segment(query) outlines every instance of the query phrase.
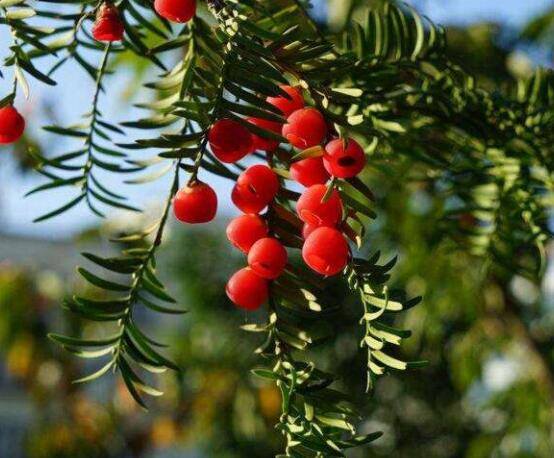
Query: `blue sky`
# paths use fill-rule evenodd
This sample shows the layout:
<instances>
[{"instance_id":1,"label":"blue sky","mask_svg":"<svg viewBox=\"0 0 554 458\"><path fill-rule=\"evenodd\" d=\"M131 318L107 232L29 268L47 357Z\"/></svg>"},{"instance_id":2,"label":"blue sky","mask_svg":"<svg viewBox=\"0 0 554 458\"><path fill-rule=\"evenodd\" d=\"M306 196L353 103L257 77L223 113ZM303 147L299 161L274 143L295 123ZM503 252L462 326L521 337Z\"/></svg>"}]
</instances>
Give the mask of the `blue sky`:
<instances>
[{"instance_id":1,"label":"blue sky","mask_svg":"<svg viewBox=\"0 0 554 458\"><path fill-rule=\"evenodd\" d=\"M519 26L548 7L553 4L552 0L440 0L425 0L413 1L408 2L415 4L436 22L464 24L484 20L491 20L506 23L512 26Z\"/></svg>"},{"instance_id":2,"label":"blue sky","mask_svg":"<svg viewBox=\"0 0 554 458\"><path fill-rule=\"evenodd\" d=\"M95 223L97 219L83 206L75 208L68 213L54 220L36 225L30 221L38 215L70 199L73 194L65 190L24 198L23 195L41 180L35 173L22 179L15 171L15 164L9 160L9 148L4 148L0 153L0 215L3 230L12 233L55 238L65 237ZM37 126L52 123L44 107L51 106L62 117L61 122L67 124L78 122L80 114L87 111L93 89L91 81L75 66L65 66L58 75L58 87L51 88L32 81L32 94L29 102L19 98L17 104L22 111L34 119L28 128L43 141L49 156L71 150L71 145L60 142L60 138L45 134ZM551 4L552 0L498 0L494 1L462 0L420 0L411 2L432 19L443 24L456 23L469 23L484 19L497 20L516 27ZM147 186L135 187L122 184L118 177L105 176L110 186L119 189L142 207L153 208L167 193L169 185L165 178ZM139 112L127 108L131 103L122 104L120 100L104 98L101 105L103 111L112 121L119 122L140 116ZM220 197L220 217L226 218L235 213L229 198L231 183L218 178L210 178ZM125 71L121 71L111 79L112 93L121 93L132 81L133 75ZM0 26L0 57L5 55L9 38L6 29ZM6 80L0 80L0 97L9 92L11 74ZM146 99L149 95L142 91L133 102ZM129 216L117 212L124 220Z\"/></svg>"}]
</instances>

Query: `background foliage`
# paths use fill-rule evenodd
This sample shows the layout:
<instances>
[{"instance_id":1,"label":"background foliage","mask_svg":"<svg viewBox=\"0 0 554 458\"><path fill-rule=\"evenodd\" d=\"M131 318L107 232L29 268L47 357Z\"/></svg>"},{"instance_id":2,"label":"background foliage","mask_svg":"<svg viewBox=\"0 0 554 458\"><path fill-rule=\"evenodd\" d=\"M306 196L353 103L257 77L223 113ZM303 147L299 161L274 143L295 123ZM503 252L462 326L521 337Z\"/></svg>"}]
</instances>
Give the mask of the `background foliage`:
<instances>
[{"instance_id":1,"label":"background foliage","mask_svg":"<svg viewBox=\"0 0 554 458\"><path fill-rule=\"evenodd\" d=\"M500 46L494 25L448 31L448 58L477 75L478 85L444 61L414 74L414 86L425 88L429 98L404 98L385 104L375 117L383 136L364 181L376 192L378 219L368 226L368 240L384 252L383 260L401 253L391 286L405 285L410 297L425 295L425 306L415 307L397 324L413 331L403 348L403 357L409 360L426 359L431 363L419 372L391 374L377 384L374 397L364 396L365 380L353 367L364 368L365 355L356 350L363 330L356 325L362 312L355 298L343 301L335 338L311 354L321 368L332 368L340 375L339 388L358 395L357 403L368 415L359 432L386 431L375 446L351 456L487 456L552 456L552 404L554 400L551 306L540 290L549 231L546 211L549 207L552 106L552 88L549 73L516 74L528 83L514 84L513 51L524 40L546 40L549 14L528 25L520 37ZM237 327L245 321L224 300L223 285L233 266L214 272L211 266L225 264L231 254L222 241L221 229L210 233L178 235L161 248L165 278L170 279L173 291L194 313L176 321L137 317L150 331L159 330L171 343L171 353L187 372L161 378L165 395L142 421L121 382L110 378L100 388L75 386L68 382L83 369L44 339L45 330L59 330L58 301L72 292L53 287L57 281L2 264L2 310L9 310L2 333L8 372L28 390L41 412L25 441L29 456L122 456L178 446L205 451L207 456L267 456L283 446L272 430L281 413L281 395L273 384L252 377L249 371L257 359L250 350L260 343L256 336L238 332ZM385 72L391 86L400 85L413 70L412 63L399 58L393 45L367 64L374 73ZM95 331L67 315L67 330L74 335ZM347 49L375 43L361 31L357 40L340 42ZM503 109L515 114L514 124L499 125L496 117ZM365 6L354 4L345 15L366 19ZM499 84L506 86L502 95L483 91ZM117 393L107 408L102 404L115 386ZM77 284L77 291L89 298L92 290ZM334 297L346 297L346 291L337 285ZM411 57L415 47L406 48Z\"/></svg>"}]
</instances>

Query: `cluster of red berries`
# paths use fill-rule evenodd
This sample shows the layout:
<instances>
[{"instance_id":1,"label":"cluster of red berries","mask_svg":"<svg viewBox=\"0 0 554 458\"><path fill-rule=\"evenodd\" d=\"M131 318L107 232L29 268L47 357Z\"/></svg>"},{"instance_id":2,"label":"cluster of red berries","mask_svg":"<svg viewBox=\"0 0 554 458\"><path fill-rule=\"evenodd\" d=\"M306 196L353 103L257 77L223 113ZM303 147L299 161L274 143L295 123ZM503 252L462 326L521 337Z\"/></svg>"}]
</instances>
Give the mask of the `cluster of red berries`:
<instances>
[{"instance_id":1,"label":"cluster of red berries","mask_svg":"<svg viewBox=\"0 0 554 458\"><path fill-rule=\"evenodd\" d=\"M240 175L232 193L232 199L235 205L245 214L231 221L227 228L227 236L231 243L248 256L248 267L242 269L233 275L227 284L226 291L229 298L238 306L248 310L256 310L268 297L268 281L277 279L284 272L288 259L288 254L283 244L275 238L269 236L269 231L265 221L258 214L271 203L279 191L279 181L275 172L265 165L255 165L250 167Z\"/></svg>"},{"instance_id":2,"label":"cluster of red berries","mask_svg":"<svg viewBox=\"0 0 554 458\"><path fill-rule=\"evenodd\" d=\"M341 197L336 189L329 189L326 183L333 177L346 179L354 177L362 171L365 165L365 155L360 145L353 139L330 138L330 130L324 117L316 108L306 107L304 99L299 89L289 86L280 87L289 96L267 97L266 101L279 109L287 120L284 124L257 118L248 118L249 122L264 129L279 133L295 147L303 150L323 145L320 156L303 159L294 163L290 171L291 178L307 188L299 198L296 209L299 218L304 222L302 256L307 265L319 274L330 276L340 273L345 267L350 256L350 249L347 240L339 229L343 221L343 207ZM278 193L280 184L276 173L266 165L253 165L240 175L232 191L232 202L245 214L232 220L227 229L227 236L233 245L248 255L248 266L234 274L228 282L226 290L229 297L237 305L248 310L256 310L268 297L268 281L277 279L285 269L288 258L287 251L280 241L270 236L266 221L260 214L273 200ZM235 163L256 150L274 151L280 142L263 138L251 133L242 123L226 118L215 122L207 136L212 152L221 162ZM191 223L205 223L214 218L217 210L217 195L206 183L196 182L177 193L174 204L175 214L180 221Z\"/></svg>"},{"instance_id":3,"label":"cluster of red berries","mask_svg":"<svg viewBox=\"0 0 554 458\"><path fill-rule=\"evenodd\" d=\"M117 6L110 2L106 1L100 5L97 11L96 19L92 30L92 34L95 40L109 42L122 41L124 33L124 24ZM9 105L4 107L0 108L0 145L9 144L13 143L19 140L23 133L25 128L25 121L14 106ZM181 23L186 22L194 17L196 10L196 0L155 0L154 7L157 13L162 17L171 21ZM210 212L211 208L206 208L206 215Z\"/></svg>"},{"instance_id":4,"label":"cluster of red berries","mask_svg":"<svg viewBox=\"0 0 554 458\"><path fill-rule=\"evenodd\" d=\"M336 275L346 267L350 254L348 242L339 229L343 221L343 205L338 191L325 185L331 177L348 179L361 172L365 164L365 154L356 140L333 138L326 120L320 111L312 107L306 107L302 94L296 87L282 86L282 91L288 96L268 97L266 101L281 111L287 121L283 124L258 118L249 118L248 122L263 129L279 133L294 147L303 150L323 145L320 156L303 159L294 163L290 171L291 178L307 188L298 200L297 215L304 223L302 256L307 265L320 274L327 276ZM277 279L283 272L288 260L287 251L280 241L270 236L267 224L260 214L273 201L279 190L280 184L276 173L266 165L254 165L240 175L232 191L232 201L245 214L231 221L227 229L227 236L235 246L248 255L248 266L232 276L227 285L227 294L236 305L249 310L257 309L268 297L268 281ZM272 152L280 145L278 141L266 139L251 133L243 124L231 119L219 119L210 129L208 140L213 154L222 162L235 163L256 150ZM182 222L193 224L207 223L215 218L218 202L216 192L207 184L195 180L176 194L173 204L175 216ZM117 7L108 1L99 7L92 35L99 41L120 41L123 37L124 25ZM194 16L196 9L196 0L155 0L154 8L160 16L175 22L186 22ZM12 105L0 109L0 144L11 143L21 138L26 122Z\"/></svg>"},{"instance_id":5,"label":"cluster of red berries","mask_svg":"<svg viewBox=\"0 0 554 458\"><path fill-rule=\"evenodd\" d=\"M113 3L106 1L100 7L97 12L95 23L92 30L93 36L96 40L109 42L120 41L123 39L124 29L124 24L118 9ZM155 0L154 5L155 11L162 17L168 20L179 23L183 23L187 22L193 18L196 12L196 0Z\"/></svg>"}]
</instances>

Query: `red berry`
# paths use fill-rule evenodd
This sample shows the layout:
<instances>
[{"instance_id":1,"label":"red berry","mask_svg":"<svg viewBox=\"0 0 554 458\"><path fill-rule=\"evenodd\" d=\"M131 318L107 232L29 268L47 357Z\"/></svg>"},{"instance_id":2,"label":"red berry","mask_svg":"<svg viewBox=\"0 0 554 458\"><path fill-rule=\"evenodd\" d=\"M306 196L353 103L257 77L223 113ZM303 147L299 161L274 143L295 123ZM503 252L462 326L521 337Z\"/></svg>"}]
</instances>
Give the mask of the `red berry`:
<instances>
[{"instance_id":1,"label":"red berry","mask_svg":"<svg viewBox=\"0 0 554 458\"><path fill-rule=\"evenodd\" d=\"M271 280L278 278L284 270L288 259L288 255L284 246L277 240L273 238L263 238L255 243L251 248L248 255L248 262L251 269L258 275L263 278Z\"/></svg>"},{"instance_id":2,"label":"red berry","mask_svg":"<svg viewBox=\"0 0 554 458\"><path fill-rule=\"evenodd\" d=\"M291 98L290 100L283 96L273 97L267 97L267 102L271 104L277 108L282 112L284 117L287 118L295 111L304 108L305 104L302 94L297 88L283 85L279 87L288 94Z\"/></svg>"},{"instance_id":3,"label":"red berry","mask_svg":"<svg viewBox=\"0 0 554 458\"><path fill-rule=\"evenodd\" d=\"M307 265L315 271L323 275L330 276L338 274L346 267L350 253L348 244L344 236L336 229L328 227L320 227L310 234L304 244L302 252L303 258Z\"/></svg>"},{"instance_id":4,"label":"red berry","mask_svg":"<svg viewBox=\"0 0 554 458\"><path fill-rule=\"evenodd\" d=\"M269 151L273 151L279 146L279 141L267 139L257 135L252 134L254 149L256 150ZM247 120L252 124L265 130L271 131L281 135L282 124L275 122L259 118L248 118Z\"/></svg>"},{"instance_id":5,"label":"red berry","mask_svg":"<svg viewBox=\"0 0 554 458\"><path fill-rule=\"evenodd\" d=\"M316 226L309 224L305 223L303 226L302 231L302 238L305 240L317 229L322 226Z\"/></svg>"},{"instance_id":6,"label":"red berry","mask_svg":"<svg viewBox=\"0 0 554 458\"><path fill-rule=\"evenodd\" d=\"M221 119L215 123L211 128L208 137L211 148L214 154L221 162L230 163L236 162L253 151L253 139L248 129L236 121L229 119Z\"/></svg>"},{"instance_id":7,"label":"red berry","mask_svg":"<svg viewBox=\"0 0 554 458\"><path fill-rule=\"evenodd\" d=\"M13 106L7 106L0 109L0 144L9 144L18 141L22 135L25 128L25 120Z\"/></svg>"},{"instance_id":8,"label":"red berry","mask_svg":"<svg viewBox=\"0 0 554 458\"><path fill-rule=\"evenodd\" d=\"M154 7L157 13L164 18L174 22L183 23L187 22L194 17L196 10L196 0L155 0Z\"/></svg>"},{"instance_id":9,"label":"red berry","mask_svg":"<svg viewBox=\"0 0 554 458\"><path fill-rule=\"evenodd\" d=\"M113 42L122 40L124 32L124 25L119 12L116 6L107 2L102 4L98 10L92 32L94 38L99 41Z\"/></svg>"},{"instance_id":10,"label":"red berry","mask_svg":"<svg viewBox=\"0 0 554 458\"><path fill-rule=\"evenodd\" d=\"M232 192L232 201L239 209L245 213L258 213L264 209L273 199L279 190L279 181L277 175L268 167L264 165L255 165L250 167L240 175Z\"/></svg>"},{"instance_id":11,"label":"red berry","mask_svg":"<svg viewBox=\"0 0 554 458\"><path fill-rule=\"evenodd\" d=\"M178 192L175 197L173 203L174 212L177 219L183 222L193 224L207 223L213 220L217 211L217 196L214 190L208 185L202 182L198 182L190 186L185 187Z\"/></svg>"},{"instance_id":12,"label":"red berry","mask_svg":"<svg viewBox=\"0 0 554 458\"><path fill-rule=\"evenodd\" d=\"M346 140L340 139L335 139L327 144L323 158L325 168L332 176L340 178L351 178L359 174L364 168L366 161L365 155L363 149L355 140L351 139Z\"/></svg>"},{"instance_id":13,"label":"red berry","mask_svg":"<svg viewBox=\"0 0 554 458\"><path fill-rule=\"evenodd\" d=\"M339 223L342 217L342 203L338 192L335 189L324 203L323 200L327 191L327 186L323 185L314 185L304 191L297 203L297 213L301 220L313 226L334 226Z\"/></svg>"},{"instance_id":14,"label":"red berry","mask_svg":"<svg viewBox=\"0 0 554 458\"><path fill-rule=\"evenodd\" d=\"M251 214L243 215L232 220L227 227L226 232L229 241L236 247L245 253L248 253L254 243L268 235L268 229L264 220L257 215Z\"/></svg>"},{"instance_id":15,"label":"red berry","mask_svg":"<svg viewBox=\"0 0 554 458\"><path fill-rule=\"evenodd\" d=\"M324 166L322 157L313 157L301 160L292 164L290 170L291 178L306 187L309 187L316 184L324 184L329 180L330 176Z\"/></svg>"},{"instance_id":16,"label":"red berry","mask_svg":"<svg viewBox=\"0 0 554 458\"><path fill-rule=\"evenodd\" d=\"M288 117L287 122L283 127L282 134L295 148L305 149L321 144L325 139L327 135L327 124L322 114L315 108L308 107L296 111Z\"/></svg>"},{"instance_id":17,"label":"red berry","mask_svg":"<svg viewBox=\"0 0 554 458\"><path fill-rule=\"evenodd\" d=\"M267 300L268 294L268 281L257 275L249 268L243 268L234 274L227 283L226 292L231 301L241 308L252 311L257 309Z\"/></svg>"}]
</instances>

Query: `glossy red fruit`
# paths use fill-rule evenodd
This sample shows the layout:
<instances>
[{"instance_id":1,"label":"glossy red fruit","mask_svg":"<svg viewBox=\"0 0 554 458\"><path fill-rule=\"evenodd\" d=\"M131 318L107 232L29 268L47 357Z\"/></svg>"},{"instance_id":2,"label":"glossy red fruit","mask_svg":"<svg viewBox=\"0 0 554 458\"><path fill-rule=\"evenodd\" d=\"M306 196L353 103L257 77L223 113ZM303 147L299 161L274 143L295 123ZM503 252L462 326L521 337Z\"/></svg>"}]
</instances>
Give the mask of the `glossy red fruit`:
<instances>
[{"instance_id":1,"label":"glossy red fruit","mask_svg":"<svg viewBox=\"0 0 554 458\"><path fill-rule=\"evenodd\" d=\"M254 165L245 170L239 177L231 195L233 203L244 213L259 213L273 200L279 189L279 181L275 172L265 165Z\"/></svg>"},{"instance_id":2,"label":"glossy red fruit","mask_svg":"<svg viewBox=\"0 0 554 458\"><path fill-rule=\"evenodd\" d=\"M92 32L93 37L99 41L111 42L123 40L124 29L124 25L117 7L111 3L107 2L102 4L98 10Z\"/></svg>"},{"instance_id":3,"label":"glossy red fruit","mask_svg":"<svg viewBox=\"0 0 554 458\"><path fill-rule=\"evenodd\" d=\"M297 203L297 213L302 221L313 226L334 226L339 223L342 217L342 203L338 192L335 189L324 203L323 200L327 191L327 186L323 185L314 185L304 191Z\"/></svg>"},{"instance_id":4,"label":"glossy red fruit","mask_svg":"<svg viewBox=\"0 0 554 458\"><path fill-rule=\"evenodd\" d=\"M267 102L271 104L277 108L282 112L284 117L287 118L295 111L304 108L305 104L302 94L300 90L294 87L284 85L279 87L286 92L291 98L289 99L283 96L273 97L267 97Z\"/></svg>"},{"instance_id":5,"label":"glossy red fruit","mask_svg":"<svg viewBox=\"0 0 554 458\"><path fill-rule=\"evenodd\" d=\"M0 109L0 144L9 144L18 141L21 137L25 128L25 120L13 106L7 106Z\"/></svg>"},{"instance_id":6,"label":"glossy red fruit","mask_svg":"<svg viewBox=\"0 0 554 458\"><path fill-rule=\"evenodd\" d=\"M187 22L193 18L196 12L196 0L155 0L154 5L155 11L164 18L174 22L181 23Z\"/></svg>"},{"instance_id":7,"label":"glossy red fruit","mask_svg":"<svg viewBox=\"0 0 554 458\"><path fill-rule=\"evenodd\" d=\"M304 244L302 251L303 259L309 267L318 273L327 276L335 275L341 272L347 265L350 253L348 244L344 236L337 229L328 227L320 227L310 234Z\"/></svg>"},{"instance_id":8,"label":"glossy red fruit","mask_svg":"<svg viewBox=\"0 0 554 458\"><path fill-rule=\"evenodd\" d=\"M323 161L325 168L332 176L340 178L351 178L359 174L363 169L366 163L366 158L362 147L353 139L344 140L342 139L335 139L328 143L325 148L325 152L323 156Z\"/></svg>"},{"instance_id":9,"label":"glossy red fruit","mask_svg":"<svg viewBox=\"0 0 554 458\"><path fill-rule=\"evenodd\" d=\"M287 122L283 127L282 134L295 148L305 149L321 144L325 139L327 135L327 124L322 114L315 108L308 107L295 111L288 117Z\"/></svg>"},{"instance_id":10,"label":"glossy red fruit","mask_svg":"<svg viewBox=\"0 0 554 458\"><path fill-rule=\"evenodd\" d=\"M175 197L173 203L174 213L177 219L185 223L194 224L206 223L213 220L217 212L218 200L215 191L208 185L202 182L198 182L190 186L185 187L178 192Z\"/></svg>"},{"instance_id":11,"label":"glossy red fruit","mask_svg":"<svg viewBox=\"0 0 554 458\"><path fill-rule=\"evenodd\" d=\"M262 239L268 235L268 228L266 223L260 216L252 214L246 214L238 217L232 220L227 227L226 232L229 241L237 248L247 254L251 248L258 240Z\"/></svg>"},{"instance_id":12,"label":"glossy red fruit","mask_svg":"<svg viewBox=\"0 0 554 458\"><path fill-rule=\"evenodd\" d=\"M271 280L278 278L283 272L288 260L288 255L286 250L282 243L273 238L263 238L255 243L251 248L248 254L248 263L251 269L258 275L263 278Z\"/></svg>"},{"instance_id":13,"label":"glossy red fruit","mask_svg":"<svg viewBox=\"0 0 554 458\"><path fill-rule=\"evenodd\" d=\"M210 130L208 138L212 151L217 158L222 162L229 163L233 163L241 159L253 151L253 141L251 133L242 124L230 119L221 119L215 123Z\"/></svg>"},{"instance_id":14,"label":"glossy red fruit","mask_svg":"<svg viewBox=\"0 0 554 458\"><path fill-rule=\"evenodd\" d=\"M255 150L269 151L273 151L279 146L279 141L267 139L257 135L252 134L253 146ZM252 124L265 130L271 131L281 135L282 124L275 122L259 118L248 118L247 120Z\"/></svg>"},{"instance_id":15,"label":"glossy red fruit","mask_svg":"<svg viewBox=\"0 0 554 458\"><path fill-rule=\"evenodd\" d=\"M324 166L322 157L313 157L294 162L290 168L291 178L306 187L312 186L316 184L325 184L329 179L331 177Z\"/></svg>"},{"instance_id":16,"label":"glossy red fruit","mask_svg":"<svg viewBox=\"0 0 554 458\"><path fill-rule=\"evenodd\" d=\"M316 226L309 224L305 223L303 226L302 231L302 238L305 240L317 229L322 226Z\"/></svg>"},{"instance_id":17,"label":"glossy red fruit","mask_svg":"<svg viewBox=\"0 0 554 458\"><path fill-rule=\"evenodd\" d=\"M251 268L243 268L234 274L227 283L226 290L227 295L232 302L239 307L251 311L256 310L268 299L268 281L258 276Z\"/></svg>"}]
</instances>

